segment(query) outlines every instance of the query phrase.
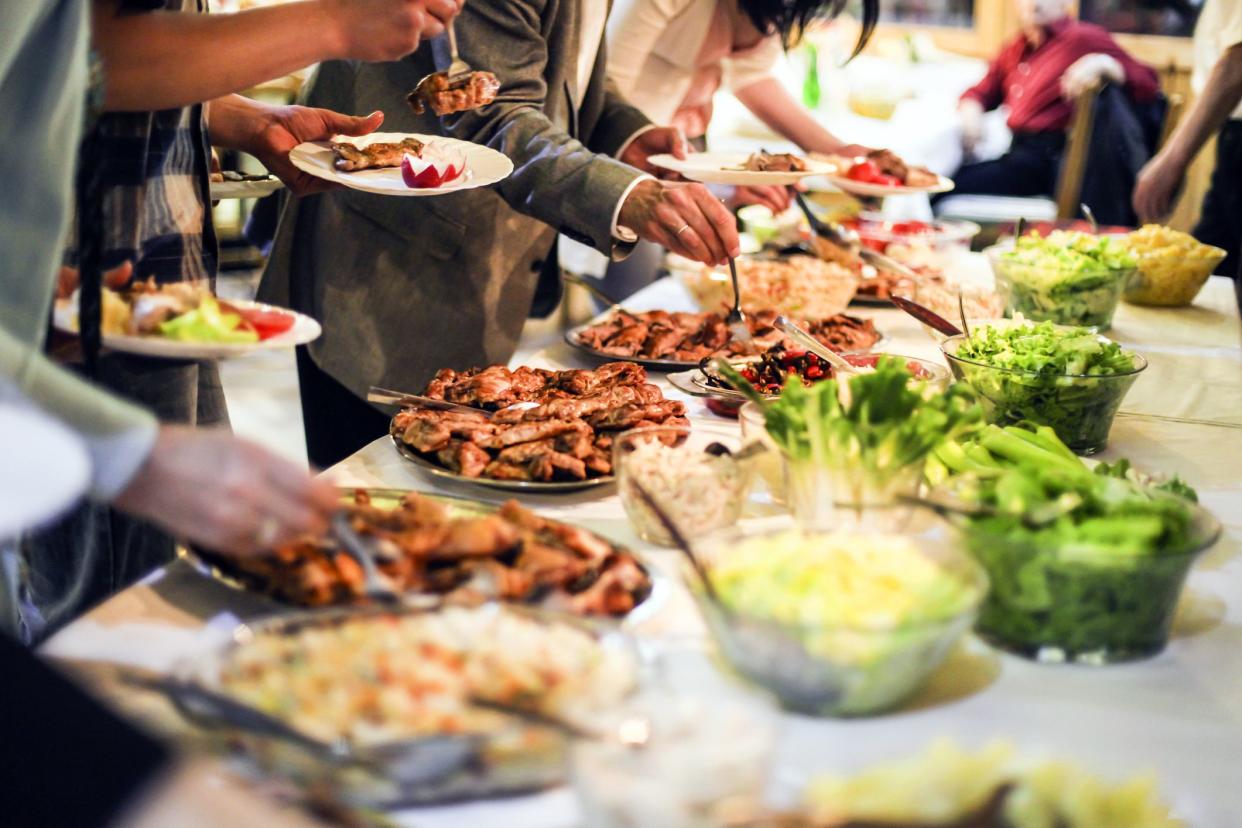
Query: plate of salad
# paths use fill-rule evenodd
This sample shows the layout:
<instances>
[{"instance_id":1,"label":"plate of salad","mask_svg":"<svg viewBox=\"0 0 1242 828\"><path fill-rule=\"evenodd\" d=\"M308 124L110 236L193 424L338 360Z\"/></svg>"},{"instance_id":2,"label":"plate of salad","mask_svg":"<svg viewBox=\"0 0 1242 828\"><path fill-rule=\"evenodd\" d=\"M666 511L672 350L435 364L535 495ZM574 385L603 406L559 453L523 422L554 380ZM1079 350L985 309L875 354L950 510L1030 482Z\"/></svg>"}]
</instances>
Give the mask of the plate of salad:
<instances>
[{"instance_id":1,"label":"plate of salad","mask_svg":"<svg viewBox=\"0 0 1242 828\"><path fill-rule=\"evenodd\" d=\"M992 587L980 611L976 631L996 646L1038 660L1103 664L1149 657L1164 649L1183 584L1193 562L1221 536L1221 524L1197 503L1196 491L1177 477L1167 479L1140 473L1125 460L1094 464L1076 457L1049 426L988 426L965 439L948 440L936 447L924 468L933 501L947 501L976 515L954 518L963 531L967 548L988 572Z\"/></svg>"},{"instance_id":2,"label":"plate of salad","mask_svg":"<svg viewBox=\"0 0 1242 828\"><path fill-rule=\"evenodd\" d=\"M204 283L186 282L159 285L147 279L117 290L104 288L102 292L101 323L102 345L111 350L151 357L188 360L223 359L240 356L263 350L286 348L311 342L321 334L321 326L312 318L294 311L248 300L224 300L216 297ZM79 331L79 293L56 303L53 315L53 326L60 332L76 335Z\"/></svg>"},{"instance_id":3,"label":"plate of salad","mask_svg":"<svg viewBox=\"0 0 1242 828\"><path fill-rule=\"evenodd\" d=\"M1086 328L1057 326L1049 322L1033 323L1021 319L974 327L970 336L962 335L947 338L940 346L957 380L972 387L981 399L987 420L1004 426L1026 422L1053 427L1058 437L1077 453L1092 454L1104 449L1114 418L1126 394L1147 365L1145 358Z\"/></svg>"},{"instance_id":4,"label":"plate of salad","mask_svg":"<svg viewBox=\"0 0 1242 828\"><path fill-rule=\"evenodd\" d=\"M1079 232L1056 230L1045 237L1034 231L1015 240L994 245L984 251L992 265L998 291L1005 300L1008 314L1020 313L1031 319L1093 328L1102 332L1110 327L1119 299L1137 273L1137 261L1123 240L1115 237Z\"/></svg>"}]
</instances>

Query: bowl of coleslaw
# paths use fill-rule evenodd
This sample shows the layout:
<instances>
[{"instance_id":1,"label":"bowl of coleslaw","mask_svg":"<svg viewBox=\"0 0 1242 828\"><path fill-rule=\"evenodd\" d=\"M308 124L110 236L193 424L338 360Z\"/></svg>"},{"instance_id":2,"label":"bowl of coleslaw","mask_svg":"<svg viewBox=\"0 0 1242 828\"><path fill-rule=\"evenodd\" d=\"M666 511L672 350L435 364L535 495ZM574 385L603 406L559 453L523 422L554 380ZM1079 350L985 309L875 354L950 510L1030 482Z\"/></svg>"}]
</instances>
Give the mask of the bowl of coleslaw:
<instances>
[{"instance_id":1,"label":"bowl of coleslaw","mask_svg":"<svg viewBox=\"0 0 1242 828\"><path fill-rule=\"evenodd\" d=\"M613 442L614 468L618 477L618 489L626 513L639 538L654 544L670 547L674 542L660 520L646 505L638 492L639 484L663 507L683 534L690 537L734 525L740 516L749 491L752 475L749 461L737 462L728 454L718 454L706 451L715 441L708 435L696 434L687 426L657 426L629 430L618 435Z\"/></svg>"}]
</instances>

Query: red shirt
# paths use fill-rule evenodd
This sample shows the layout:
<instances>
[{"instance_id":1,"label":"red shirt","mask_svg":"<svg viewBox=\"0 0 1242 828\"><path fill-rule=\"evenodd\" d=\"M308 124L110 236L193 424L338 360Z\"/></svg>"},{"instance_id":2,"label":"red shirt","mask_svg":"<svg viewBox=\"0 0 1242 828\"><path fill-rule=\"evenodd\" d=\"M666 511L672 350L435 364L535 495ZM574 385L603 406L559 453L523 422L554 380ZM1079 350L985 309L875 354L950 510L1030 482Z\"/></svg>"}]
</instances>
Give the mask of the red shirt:
<instances>
[{"instance_id":1,"label":"red shirt","mask_svg":"<svg viewBox=\"0 0 1242 828\"><path fill-rule=\"evenodd\" d=\"M1043 43L1034 48L1021 33L1004 46L981 81L962 95L962 99L970 98L979 102L986 111L1005 103L1011 111L1006 122L1012 131L1029 133L1064 130L1072 114L1073 104L1061 95L1060 80L1066 69L1083 56L1094 53L1103 53L1116 59L1124 69L1126 89L1136 102L1149 102L1155 98L1159 90L1158 76L1152 68L1131 58L1102 27L1065 17L1047 26Z\"/></svg>"}]
</instances>

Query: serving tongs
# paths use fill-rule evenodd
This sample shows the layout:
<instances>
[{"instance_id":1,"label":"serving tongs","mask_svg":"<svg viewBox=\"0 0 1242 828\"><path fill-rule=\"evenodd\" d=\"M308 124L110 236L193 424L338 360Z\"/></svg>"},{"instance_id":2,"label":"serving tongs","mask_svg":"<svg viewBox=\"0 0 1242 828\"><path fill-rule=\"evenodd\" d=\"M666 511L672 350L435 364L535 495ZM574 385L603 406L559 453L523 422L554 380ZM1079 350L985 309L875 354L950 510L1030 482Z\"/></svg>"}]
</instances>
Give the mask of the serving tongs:
<instances>
[{"instance_id":1,"label":"serving tongs","mask_svg":"<svg viewBox=\"0 0 1242 828\"><path fill-rule=\"evenodd\" d=\"M563 270L562 277L566 282L582 287L600 301L604 303L607 307L604 313L609 314L616 312L628 312L619 301L612 297L593 279Z\"/></svg>"},{"instance_id":2,"label":"serving tongs","mask_svg":"<svg viewBox=\"0 0 1242 828\"><path fill-rule=\"evenodd\" d=\"M359 564L364 576L363 584L364 594L369 598L381 604L392 605L402 603L402 594L392 580L378 568L374 544L354 529L351 516L345 509L336 512L331 518L330 525L332 533L339 543L342 550Z\"/></svg>"},{"instance_id":3,"label":"serving tongs","mask_svg":"<svg viewBox=\"0 0 1242 828\"><path fill-rule=\"evenodd\" d=\"M816 235L837 246L845 249L865 262L878 269L888 271L913 281L920 280L919 274L904 264L862 244L856 233L847 230L834 223L825 221L815 214L803 195L795 190L794 195L812 230Z\"/></svg>"},{"instance_id":4,"label":"serving tongs","mask_svg":"<svg viewBox=\"0 0 1242 828\"><path fill-rule=\"evenodd\" d=\"M851 375L860 373L859 367L850 363L844 358L830 349L795 323L781 314L773 321L773 326L804 348L830 364L837 373Z\"/></svg>"},{"instance_id":5,"label":"serving tongs","mask_svg":"<svg viewBox=\"0 0 1242 828\"><path fill-rule=\"evenodd\" d=\"M118 674L127 684L162 693L187 720L206 727L227 727L238 731L281 741L302 749L317 759L333 766L361 765L376 771L404 786L418 786L439 780L460 770L483 752L483 738L477 735L461 734L426 736L363 747L341 740L327 742L311 736L277 717L195 682L162 675L153 676L141 671L127 669Z\"/></svg>"}]
</instances>

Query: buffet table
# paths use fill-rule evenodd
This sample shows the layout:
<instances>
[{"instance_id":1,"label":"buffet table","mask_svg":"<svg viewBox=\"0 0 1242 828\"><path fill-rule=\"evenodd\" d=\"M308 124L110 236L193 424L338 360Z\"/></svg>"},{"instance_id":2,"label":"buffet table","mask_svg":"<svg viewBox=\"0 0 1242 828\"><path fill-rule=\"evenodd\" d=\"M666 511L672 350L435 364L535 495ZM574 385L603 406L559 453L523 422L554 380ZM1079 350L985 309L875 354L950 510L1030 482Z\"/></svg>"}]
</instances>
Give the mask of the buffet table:
<instances>
[{"instance_id":1,"label":"buffet table","mask_svg":"<svg viewBox=\"0 0 1242 828\"><path fill-rule=\"evenodd\" d=\"M1198 828L1236 827L1242 804L1238 758L1242 753L1242 557L1242 471L1242 331L1229 281L1214 277L1191 309L1163 310L1120 306L1112 336L1147 356L1151 366L1137 382L1114 426L1106 458L1128 456L1140 467L1179 474L1199 490L1202 501L1225 524L1225 537L1195 568L1184 596L1173 640L1164 654L1145 662L1102 668L1037 664L995 652L972 639L947 661L925 690L894 713L850 721L785 715L772 779L775 790L796 790L810 775L827 770L843 771L921 751L932 741L947 737L971 748L997 739L1011 742L1024 754L1050 755L1075 761L1107 777L1127 777L1147 769L1156 772L1163 794ZM69 658L127 662L158 669L231 633L237 622L271 607L261 599L229 590L179 563L154 574L63 630L43 647L44 654ZM628 627L638 638L642 652L660 664L665 682L679 691L709 696L734 683L716 667L702 623L681 581L679 553L647 547L633 534L615 493L527 497L523 502L546 515L586 526L641 553L657 574L657 592ZM527 797L407 811L396 815L398 823L427 828L456 825L554 828L579 824L576 803L568 788ZM384 437L327 472L341 485L405 488L501 501L505 494L482 487L450 485L422 473L401 458ZM937 359L937 347L916 322L894 310L863 309L888 336L884 351ZM513 362L554 368L592 364L565 344L527 339ZM630 309L691 309L691 300L676 282L664 279L625 302ZM736 441L737 423L709 414L699 400L682 396L653 374L672 398L686 399L694 427ZM761 493L752 508L764 512Z\"/></svg>"}]
</instances>

